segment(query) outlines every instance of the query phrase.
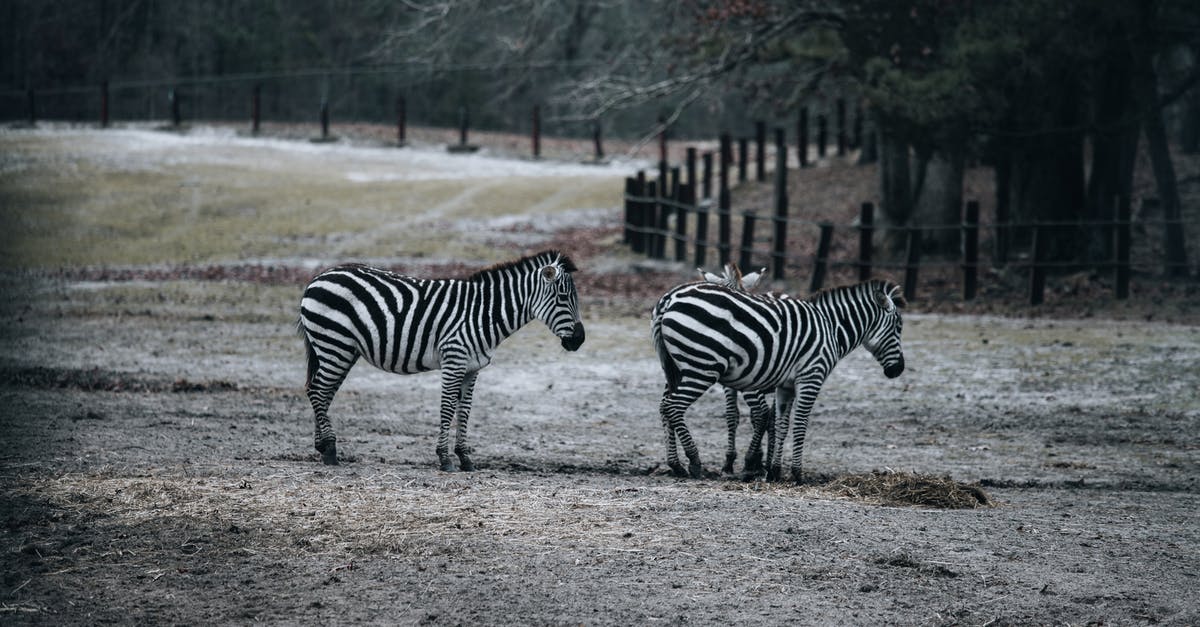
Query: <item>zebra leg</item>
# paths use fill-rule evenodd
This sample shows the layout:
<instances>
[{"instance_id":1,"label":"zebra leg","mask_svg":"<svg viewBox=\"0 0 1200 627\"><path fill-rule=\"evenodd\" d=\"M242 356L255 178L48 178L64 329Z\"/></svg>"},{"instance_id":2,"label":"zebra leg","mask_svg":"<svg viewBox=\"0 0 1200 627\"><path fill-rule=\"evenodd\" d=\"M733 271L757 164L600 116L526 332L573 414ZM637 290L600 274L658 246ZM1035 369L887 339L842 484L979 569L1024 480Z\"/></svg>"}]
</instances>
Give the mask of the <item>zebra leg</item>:
<instances>
[{"instance_id":1,"label":"zebra leg","mask_svg":"<svg viewBox=\"0 0 1200 627\"><path fill-rule=\"evenodd\" d=\"M802 468L802 452L810 414L824 379L824 374L820 376L808 377L805 381L797 383L796 397L793 407L793 414L791 418L793 434L793 447L791 463L791 473L793 481L801 484Z\"/></svg>"},{"instance_id":2,"label":"zebra leg","mask_svg":"<svg viewBox=\"0 0 1200 627\"><path fill-rule=\"evenodd\" d=\"M322 454L322 462L327 465L338 465L336 439L328 413L328 409L336 393L345 379L350 369L357 360L357 354L353 354L347 361L337 361L328 356L320 358L310 345L309 356L309 377L306 387L306 394L313 408L315 429L314 442L316 450Z\"/></svg>"},{"instance_id":3,"label":"zebra leg","mask_svg":"<svg viewBox=\"0 0 1200 627\"><path fill-rule=\"evenodd\" d=\"M694 478L702 478L703 472L697 448L684 422L683 418L686 411L712 383L692 381L691 385L681 384L673 391L668 391L664 396L660 408L664 423L678 440L689 460L687 474ZM677 458L673 461L669 458L668 463L676 476L683 476L683 469ZM669 444L669 453L673 447Z\"/></svg>"},{"instance_id":4,"label":"zebra leg","mask_svg":"<svg viewBox=\"0 0 1200 627\"><path fill-rule=\"evenodd\" d=\"M773 432L770 439L767 454L767 481L776 481L780 479L782 474L782 451L787 434L795 396L795 389L791 386L782 386L776 389L776 407Z\"/></svg>"},{"instance_id":5,"label":"zebra leg","mask_svg":"<svg viewBox=\"0 0 1200 627\"><path fill-rule=\"evenodd\" d=\"M458 409L459 402L462 396L462 388L465 376L465 367L447 364L443 361L442 376L442 388L440 408L440 427L436 447L441 472L455 472L455 467L451 460L449 446L450 428Z\"/></svg>"},{"instance_id":6,"label":"zebra leg","mask_svg":"<svg viewBox=\"0 0 1200 627\"><path fill-rule=\"evenodd\" d=\"M454 452L458 456L461 470L465 472L470 472L476 470L469 456L471 452L467 437L468 421L472 403L473 390L477 376L477 370L465 374L463 378L457 412L457 431Z\"/></svg>"},{"instance_id":7,"label":"zebra leg","mask_svg":"<svg viewBox=\"0 0 1200 627\"><path fill-rule=\"evenodd\" d=\"M667 453L667 463L672 472L676 476L687 476L686 470L683 467L678 458L677 441L675 434L670 422L667 417L667 403L670 392L668 388L664 390L663 397L660 403L660 416L665 436L665 445Z\"/></svg>"},{"instance_id":8,"label":"zebra leg","mask_svg":"<svg viewBox=\"0 0 1200 627\"><path fill-rule=\"evenodd\" d=\"M763 465L762 439L766 431L774 432L772 421L774 417L767 403L765 394L760 392L748 392L744 395L751 409L751 420L754 431L745 459L743 474L744 480L751 480L763 473Z\"/></svg>"},{"instance_id":9,"label":"zebra leg","mask_svg":"<svg viewBox=\"0 0 1200 627\"><path fill-rule=\"evenodd\" d=\"M728 433L727 440L727 446L724 465L722 469L723 473L730 474L734 473L734 462L736 458L736 432L740 418L738 404L737 391L730 388L725 388L725 419Z\"/></svg>"}]
</instances>

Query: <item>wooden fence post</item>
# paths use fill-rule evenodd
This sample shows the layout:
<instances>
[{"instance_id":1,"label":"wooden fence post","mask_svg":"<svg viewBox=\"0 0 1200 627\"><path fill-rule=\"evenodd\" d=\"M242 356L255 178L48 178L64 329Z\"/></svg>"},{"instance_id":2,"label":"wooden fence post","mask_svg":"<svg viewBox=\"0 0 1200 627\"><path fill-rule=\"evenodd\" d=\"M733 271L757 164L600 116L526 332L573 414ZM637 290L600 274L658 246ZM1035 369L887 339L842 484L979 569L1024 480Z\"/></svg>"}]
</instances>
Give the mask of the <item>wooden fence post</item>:
<instances>
[{"instance_id":1,"label":"wooden fence post","mask_svg":"<svg viewBox=\"0 0 1200 627\"><path fill-rule=\"evenodd\" d=\"M645 224L645 200L647 188L647 183L644 171L638 171L635 180L635 194L638 199L634 201L631 240L631 247L634 253L644 253L646 236L642 229Z\"/></svg>"},{"instance_id":2,"label":"wooden fence post","mask_svg":"<svg viewBox=\"0 0 1200 627\"><path fill-rule=\"evenodd\" d=\"M669 161L667 137L667 124L663 116L660 115L657 119L659 127L658 137L659 149L659 156L660 170L665 172L666 168L665 164Z\"/></svg>"},{"instance_id":3,"label":"wooden fence post","mask_svg":"<svg viewBox=\"0 0 1200 627\"><path fill-rule=\"evenodd\" d=\"M1115 271L1115 298L1123 300L1129 298L1131 268L1130 267L1131 235L1131 200L1129 194L1121 193L1118 198L1116 204L1116 211L1115 240L1114 245L1116 258Z\"/></svg>"},{"instance_id":4,"label":"wooden fence post","mask_svg":"<svg viewBox=\"0 0 1200 627\"><path fill-rule=\"evenodd\" d=\"M718 263L722 265L730 261L731 243L731 197L729 183L729 169L732 153L731 138L727 132L720 135L720 151L718 201Z\"/></svg>"},{"instance_id":5,"label":"wooden fence post","mask_svg":"<svg viewBox=\"0 0 1200 627\"><path fill-rule=\"evenodd\" d=\"M645 241L644 252L648 258L656 258L658 245L658 234L655 230L658 224L659 204L658 200L659 180L649 180L646 184L646 194L647 200L644 206L643 223L645 230Z\"/></svg>"},{"instance_id":6,"label":"wooden fence post","mask_svg":"<svg viewBox=\"0 0 1200 627\"><path fill-rule=\"evenodd\" d=\"M260 131L261 115L261 83L255 83L252 87L252 123L251 134L258 135Z\"/></svg>"},{"instance_id":7,"label":"wooden fence post","mask_svg":"<svg viewBox=\"0 0 1200 627\"><path fill-rule=\"evenodd\" d=\"M748 138L742 136L738 141L738 179L739 183L743 183L747 181L748 171Z\"/></svg>"},{"instance_id":8,"label":"wooden fence post","mask_svg":"<svg viewBox=\"0 0 1200 627\"><path fill-rule=\"evenodd\" d=\"M170 105L172 127L179 128L182 122L181 115L180 95L177 87L171 87L168 92L168 98Z\"/></svg>"},{"instance_id":9,"label":"wooden fence post","mask_svg":"<svg viewBox=\"0 0 1200 627\"><path fill-rule=\"evenodd\" d=\"M100 83L100 124L101 128L107 128L109 125L109 81L106 79Z\"/></svg>"},{"instance_id":10,"label":"wooden fence post","mask_svg":"<svg viewBox=\"0 0 1200 627\"><path fill-rule=\"evenodd\" d=\"M696 176L696 171L697 151L695 147L688 147L686 150L685 162L686 176L686 184L691 187L691 192L694 194L698 186L698 182Z\"/></svg>"},{"instance_id":11,"label":"wooden fence post","mask_svg":"<svg viewBox=\"0 0 1200 627\"><path fill-rule=\"evenodd\" d=\"M837 151L838 156L844 156L847 150L846 107L846 103L844 99L839 98L836 102L836 115L837 129L836 133Z\"/></svg>"},{"instance_id":12,"label":"wooden fence post","mask_svg":"<svg viewBox=\"0 0 1200 627\"><path fill-rule=\"evenodd\" d=\"M818 128L817 133L817 148L818 158L821 159L825 158L826 154L827 136L827 116L823 113L818 115L817 124Z\"/></svg>"},{"instance_id":13,"label":"wooden fence post","mask_svg":"<svg viewBox=\"0 0 1200 627\"><path fill-rule=\"evenodd\" d=\"M818 291L822 288L827 270L828 258L829 251L833 230L833 225L829 223L821 223L819 226L820 231L818 245L814 262L814 268L810 285L810 293Z\"/></svg>"},{"instance_id":14,"label":"wooden fence post","mask_svg":"<svg viewBox=\"0 0 1200 627\"><path fill-rule=\"evenodd\" d=\"M778 127L775 131L776 151L776 168L774 186L774 225L772 263L773 269L772 274L774 279L778 280L783 278L786 262L786 246L788 203L787 178L787 154L784 131Z\"/></svg>"},{"instance_id":15,"label":"wooden fence post","mask_svg":"<svg viewBox=\"0 0 1200 627\"><path fill-rule=\"evenodd\" d=\"M804 168L809 165L807 153L808 149L809 137L808 110L806 106L800 109L797 127L797 135L798 139L797 148L799 167Z\"/></svg>"},{"instance_id":16,"label":"wooden fence post","mask_svg":"<svg viewBox=\"0 0 1200 627\"><path fill-rule=\"evenodd\" d=\"M599 161L604 158L604 152L602 146L602 128L600 120L596 119L593 124L593 134L594 154L595 160Z\"/></svg>"},{"instance_id":17,"label":"wooden fence post","mask_svg":"<svg viewBox=\"0 0 1200 627\"><path fill-rule=\"evenodd\" d=\"M702 156L702 199L708 199L712 197L711 191L712 185L713 156L711 152L705 152Z\"/></svg>"},{"instance_id":18,"label":"wooden fence post","mask_svg":"<svg viewBox=\"0 0 1200 627\"><path fill-rule=\"evenodd\" d=\"M905 273L904 284L904 293L906 300L911 301L915 299L915 293L918 279L918 275L921 247L921 233L919 229L913 228L909 228L907 236Z\"/></svg>"},{"instance_id":19,"label":"wooden fence post","mask_svg":"<svg viewBox=\"0 0 1200 627\"><path fill-rule=\"evenodd\" d=\"M634 210L634 202L633 198L637 193L637 180L632 177L626 177L625 182L624 211L623 236L622 244L632 245L633 239L632 230Z\"/></svg>"},{"instance_id":20,"label":"wooden fence post","mask_svg":"<svg viewBox=\"0 0 1200 627\"><path fill-rule=\"evenodd\" d=\"M459 146L464 147L468 145L469 121L469 114L468 109L464 106L459 107L459 123L460 137Z\"/></svg>"},{"instance_id":21,"label":"wooden fence post","mask_svg":"<svg viewBox=\"0 0 1200 627\"><path fill-rule=\"evenodd\" d=\"M739 253L739 266L744 271L749 270L752 263L752 256L754 241L754 232L756 220L756 214L753 210L743 211L743 222L741 238L741 245Z\"/></svg>"},{"instance_id":22,"label":"wooden fence post","mask_svg":"<svg viewBox=\"0 0 1200 627\"><path fill-rule=\"evenodd\" d=\"M676 187L674 197L676 205L675 242L675 261L682 262L686 260L687 226L688 209L694 198L694 187L689 183L680 182Z\"/></svg>"},{"instance_id":23,"label":"wooden fence post","mask_svg":"<svg viewBox=\"0 0 1200 627\"><path fill-rule=\"evenodd\" d=\"M1009 159L1002 158L997 161L995 168L995 180L996 196L993 241L993 258L992 263L994 267L1003 267L1007 265L1011 232L1009 221L1010 188L1012 165Z\"/></svg>"},{"instance_id":24,"label":"wooden fence post","mask_svg":"<svg viewBox=\"0 0 1200 627\"><path fill-rule=\"evenodd\" d=\"M755 126L756 156L756 163L757 167L756 174L756 180L763 183L766 179L765 159L766 125L764 121L756 121Z\"/></svg>"},{"instance_id":25,"label":"wooden fence post","mask_svg":"<svg viewBox=\"0 0 1200 627\"><path fill-rule=\"evenodd\" d=\"M407 115L405 95L399 95L396 99L396 112L397 134L397 145L402 147L407 145L406 136Z\"/></svg>"},{"instance_id":26,"label":"wooden fence post","mask_svg":"<svg viewBox=\"0 0 1200 627\"><path fill-rule=\"evenodd\" d=\"M1032 241L1033 252L1029 288L1029 301L1031 305L1041 305L1044 301L1044 294L1046 269L1043 264L1045 260L1046 251L1050 233L1048 233L1048 227L1040 225L1035 223L1032 229Z\"/></svg>"},{"instance_id":27,"label":"wooden fence post","mask_svg":"<svg viewBox=\"0 0 1200 627\"><path fill-rule=\"evenodd\" d=\"M862 145L863 121L863 114L861 102L857 102L854 110L853 133L850 146L854 149L860 148Z\"/></svg>"},{"instance_id":28,"label":"wooden fence post","mask_svg":"<svg viewBox=\"0 0 1200 627\"><path fill-rule=\"evenodd\" d=\"M658 184L658 193L656 197L655 221L654 250L653 257L657 259L666 259L666 243L669 236L669 219L672 212L670 202L673 196L673 192L666 178L661 178Z\"/></svg>"},{"instance_id":29,"label":"wooden fence post","mask_svg":"<svg viewBox=\"0 0 1200 627\"><path fill-rule=\"evenodd\" d=\"M541 151L540 148L540 105L534 105L532 109L532 128L531 135L532 155L534 159L539 159Z\"/></svg>"},{"instance_id":30,"label":"wooden fence post","mask_svg":"<svg viewBox=\"0 0 1200 627\"><path fill-rule=\"evenodd\" d=\"M694 264L698 267L704 267L706 264L706 254L708 230L708 204L701 202L695 202L694 191L693 189L693 203L695 208L697 220L696 229L696 243L694 259Z\"/></svg>"},{"instance_id":31,"label":"wooden fence post","mask_svg":"<svg viewBox=\"0 0 1200 627\"><path fill-rule=\"evenodd\" d=\"M868 201L861 205L859 227L859 281L865 281L870 278L872 267L872 252L874 205Z\"/></svg>"},{"instance_id":32,"label":"wooden fence post","mask_svg":"<svg viewBox=\"0 0 1200 627\"><path fill-rule=\"evenodd\" d=\"M963 268L963 300L971 300L975 298L977 290L978 246L979 230L978 226L979 214L979 203L975 201L968 201L965 206L962 228Z\"/></svg>"}]
</instances>

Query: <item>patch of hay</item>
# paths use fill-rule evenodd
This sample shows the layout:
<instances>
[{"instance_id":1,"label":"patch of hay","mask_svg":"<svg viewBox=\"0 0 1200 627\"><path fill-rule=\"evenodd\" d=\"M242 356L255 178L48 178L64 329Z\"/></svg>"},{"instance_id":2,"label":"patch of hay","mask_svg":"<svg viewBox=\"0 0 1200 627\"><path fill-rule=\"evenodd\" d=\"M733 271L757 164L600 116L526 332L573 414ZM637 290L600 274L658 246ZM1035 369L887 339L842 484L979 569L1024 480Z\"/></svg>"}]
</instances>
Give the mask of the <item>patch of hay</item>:
<instances>
[{"instance_id":1,"label":"patch of hay","mask_svg":"<svg viewBox=\"0 0 1200 627\"><path fill-rule=\"evenodd\" d=\"M993 506L992 501L980 487L961 483L947 477L938 477L901 472L874 471L869 474L845 475L824 484L823 489L851 498L878 502L889 505L916 506L943 509L968 509Z\"/></svg>"}]
</instances>

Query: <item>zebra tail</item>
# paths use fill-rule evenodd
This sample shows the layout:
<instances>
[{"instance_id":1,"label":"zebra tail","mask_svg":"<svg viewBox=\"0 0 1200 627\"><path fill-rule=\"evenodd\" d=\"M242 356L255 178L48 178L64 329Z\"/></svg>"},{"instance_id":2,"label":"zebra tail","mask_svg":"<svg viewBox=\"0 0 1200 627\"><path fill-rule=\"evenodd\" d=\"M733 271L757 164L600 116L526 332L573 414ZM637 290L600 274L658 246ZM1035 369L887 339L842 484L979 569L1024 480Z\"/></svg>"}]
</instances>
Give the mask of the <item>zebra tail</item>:
<instances>
[{"instance_id":1,"label":"zebra tail","mask_svg":"<svg viewBox=\"0 0 1200 627\"><path fill-rule=\"evenodd\" d=\"M661 317L656 316L652 321L652 337L655 349L660 361L664 374L666 375L668 391L673 391L677 389L681 380L681 371L666 349L662 336L661 327Z\"/></svg>"},{"instance_id":2,"label":"zebra tail","mask_svg":"<svg viewBox=\"0 0 1200 627\"><path fill-rule=\"evenodd\" d=\"M305 383L305 389L308 390L318 367L316 354L311 342L302 324L302 320L298 320L297 325L297 332L303 340L306 354L307 371Z\"/></svg>"}]
</instances>

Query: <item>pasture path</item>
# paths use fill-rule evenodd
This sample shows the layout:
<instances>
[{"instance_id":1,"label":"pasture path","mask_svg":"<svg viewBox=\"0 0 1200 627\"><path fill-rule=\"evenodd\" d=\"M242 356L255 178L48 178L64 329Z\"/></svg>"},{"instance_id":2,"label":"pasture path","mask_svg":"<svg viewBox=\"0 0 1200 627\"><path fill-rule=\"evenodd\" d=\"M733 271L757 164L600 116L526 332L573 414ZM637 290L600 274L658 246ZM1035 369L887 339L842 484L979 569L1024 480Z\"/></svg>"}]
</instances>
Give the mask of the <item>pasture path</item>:
<instances>
[{"instance_id":1,"label":"pasture path","mask_svg":"<svg viewBox=\"0 0 1200 627\"><path fill-rule=\"evenodd\" d=\"M159 220L204 229L239 211L282 216L285 208L229 192L198 160L235 159L254 146L162 142L194 154L92 206L80 196L47 197L63 172L91 172L106 154L115 168L134 169L98 131L67 142L48 131L49 140L4 135L3 196L22 202L19 229L36 242L44 220L76 226L78 247L48 252L45 264L18 262L37 250L30 242L8 250L0 287L0 422L8 452L0 462L0 614L6 624L133 622L380 622L406 624L883 623L893 624L1200 623L1194 592L1200 571L1200 393L1200 325L1162 322L948 315L911 311L905 315L905 375L889 381L861 350L840 363L819 398L810 424L804 485L749 483L714 473L700 481L667 477L657 407L662 375L649 342L647 313L661 287L690 277L691 269L645 265L621 253L600 208L566 196L526 213L522 191L488 194L495 207L404 235L439 243L404 259L354 235L343 250L428 272L456 274L473 268L473 254L506 256L531 246L575 244L587 341L578 353L566 353L539 322L508 339L479 378L472 427L478 473L435 471L437 375L398 377L358 365L331 408L344 465L324 468L312 446L312 416L302 390L304 363L294 327L300 287L330 241L313 225L311 239L276 248L269 272L238 274L258 265L222 236L193 249L155 240L168 230L132 228L104 206L170 196L161 182L189 180L183 201L167 201ZM875 472L943 477L984 490L993 506L947 510L884 502L837 482ZM710 390L686 418L709 471L719 469L724 445L721 396ZM244 162L245 176L284 186L290 149L281 149L261 172ZM362 210L333 230L386 221L388 207ZM347 187L312 185L312 205L328 207ZM324 160L305 145L296 159L331 171L353 156ZM97 234L120 233L130 250L108 251ZM431 189L430 207L464 188ZM259 246L273 230L264 226L243 240ZM142 244L176 252L152 261Z\"/></svg>"}]
</instances>

